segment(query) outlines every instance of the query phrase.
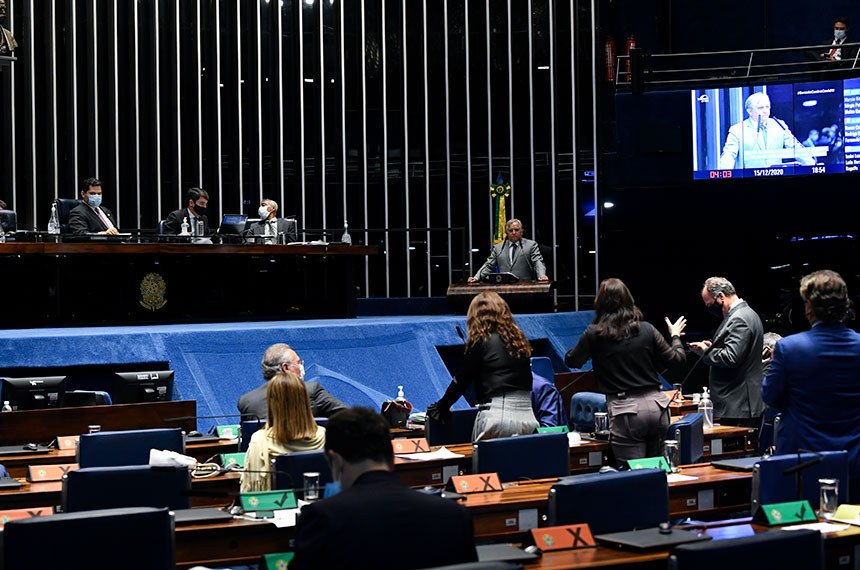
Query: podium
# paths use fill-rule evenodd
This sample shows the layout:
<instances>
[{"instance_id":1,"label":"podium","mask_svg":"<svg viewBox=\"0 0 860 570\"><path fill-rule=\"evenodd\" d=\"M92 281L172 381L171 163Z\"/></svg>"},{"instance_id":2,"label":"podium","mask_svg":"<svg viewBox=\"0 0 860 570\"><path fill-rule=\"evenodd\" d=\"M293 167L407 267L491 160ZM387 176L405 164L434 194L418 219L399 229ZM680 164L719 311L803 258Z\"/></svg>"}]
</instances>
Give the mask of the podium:
<instances>
[{"instance_id":1,"label":"podium","mask_svg":"<svg viewBox=\"0 0 860 570\"><path fill-rule=\"evenodd\" d=\"M478 294L485 291L494 291L507 301L513 313L541 313L554 312L554 301L552 291L555 283L548 281L544 282L520 282L509 284L461 283L448 285L447 298L449 308L454 312L465 313L473 298Z\"/></svg>"}]
</instances>

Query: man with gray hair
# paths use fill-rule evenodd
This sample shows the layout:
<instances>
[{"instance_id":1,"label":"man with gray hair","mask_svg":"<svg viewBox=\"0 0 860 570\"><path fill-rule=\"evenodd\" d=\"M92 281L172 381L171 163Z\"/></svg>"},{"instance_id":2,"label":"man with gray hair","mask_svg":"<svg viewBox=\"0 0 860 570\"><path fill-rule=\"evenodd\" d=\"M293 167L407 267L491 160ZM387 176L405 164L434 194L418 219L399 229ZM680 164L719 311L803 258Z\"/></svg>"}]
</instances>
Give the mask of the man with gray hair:
<instances>
[{"instance_id":1,"label":"man with gray hair","mask_svg":"<svg viewBox=\"0 0 860 570\"><path fill-rule=\"evenodd\" d=\"M718 164L720 169L764 168L769 166L782 164L783 159L790 159L802 165L814 165L816 161L809 148L804 147L797 139L783 120L771 116L771 100L765 92L755 92L748 96L744 104L744 110L748 117L744 120L733 125L729 129ZM782 149L791 149L788 153Z\"/></svg>"},{"instance_id":2,"label":"man with gray hair","mask_svg":"<svg viewBox=\"0 0 860 570\"><path fill-rule=\"evenodd\" d=\"M287 218L277 218L278 204L274 200L266 198L261 200L258 212L260 220L252 225L246 232L257 243L273 244L274 243L290 243L298 240L296 219Z\"/></svg>"},{"instance_id":3,"label":"man with gray hair","mask_svg":"<svg viewBox=\"0 0 860 570\"><path fill-rule=\"evenodd\" d=\"M271 345L265 352L261 364L263 378L267 382L277 374L291 372L303 380L305 375L304 362L289 345L282 343ZM314 417L328 417L339 411L349 407L327 391L317 382L305 382L304 384L309 396ZM265 419L267 415L267 403L266 398L267 384L265 383L259 387L241 396L237 404L238 411L242 416L246 416L250 419L258 418Z\"/></svg>"},{"instance_id":4,"label":"man with gray hair","mask_svg":"<svg viewBox=\"0 0 860 570\"><path fill-rule=\"evenodd\" d=\"M725 277L710 277L705 282L700 294L709 312L722 320L712 340L690 343L692 350L702 356L703 363L709 366L709 385L714 407L714 415L722 424L758 428L764 408L761 392L762 376L763 326L758 315L737 293L733 285Z\"/></svg>"},{"instance_id":5,"label":"man with gray hair","mask_svg":"<svg viewBox=\"0 0 860 570\"><path fill-rule=\"evenodd\" d=\"M467 279L470 284L487 279L497 268L500 273L511 273L517 276L520 280L531 281L548 281L545 264L538 243L522 237L523 233L523 227L521 221L517 219L511 219L506 224L506 239L492 248L491 253L487 260L474 276Z\"/></svg>"}]
</instances>

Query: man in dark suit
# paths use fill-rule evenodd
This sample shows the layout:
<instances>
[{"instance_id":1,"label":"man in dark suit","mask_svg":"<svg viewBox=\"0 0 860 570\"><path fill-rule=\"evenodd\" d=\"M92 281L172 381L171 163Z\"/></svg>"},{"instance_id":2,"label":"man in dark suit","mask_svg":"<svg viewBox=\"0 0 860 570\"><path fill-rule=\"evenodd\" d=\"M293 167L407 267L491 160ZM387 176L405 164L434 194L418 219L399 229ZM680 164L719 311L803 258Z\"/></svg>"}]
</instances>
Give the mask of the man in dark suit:
<instances>
[{"instance_id":1,"label":"man in dark suit","mask_svg":"<svg viewBox=\"0 0 860 570\"><path fill-rule=\"evenodd\" d=\"M548 281L545 264L537 242L523 238L523 226L519 219L510 219L506 225L506 239L492 248L491 253L487 260L475 275L468 278L468 282L472 283L484 280L497 269L502 273L511 273L517 276L520 280L533 281Z\"/></svg>"},{"instance_id":2,"label":"man in dark suit","mask_svg":"<svg viewBox=\"0 0 860 570\"><path fill-rule=\"evenodd\" d=\"M89 178L83 181L81 188L81 198L83 202L74 207L69 214L69 226L73 234L93 234L118 235L112 214L108 209L102 206L102 192L101 181L95 178Z\"/></svg>"},{"instance_id":3,"label":"man in dark suit","mask_svg":"<svg viewBox=\"0 0 860 570\"><path fill-rule=\"evenodd\" d=\"M702 356L703 363L709 366L709 386L713 401L715 419L719 417L721 424L751 427L758 427L764 407L761 395L762 373L763 328L759 316L743 299L739 298L733 285L725 277L712 277L706 280L701 293L703 300L710 313L723 319L714 335L714 340L690 343L692 350Z\"/></svg>"},{"instance_id":4,"label":"man in dark suit","mask_svg":"<svg viewBox=\"0 0 860 570\"><path fill-rule=\"evenodd\" d=\"M794 453L802 449L817 451L848 449L850 479L848 490L851 495L846 502L856 502L860 496L860 365L860 335L843 324L850 311L850 300L844 280L835 272L823 269L801 278L800 294L804 303L805 315L812 328L808 331L786 337L776 343L770 367L763 384L763 398L766 403L782 412L776 443L778 453Z\"/></svg>"},{"instance_id":5,"label":"man in dark suit","mask_svg":"<svg viewBox=\"0 0 860 570\"><path fill-rule=\"evenodd\" d=\"M289 345L282 343L271 345L265 352L261 363L263 378L267 382L278 373L291 372L303 380L305 375L304 365L303 361ZM327 391L317 382L305 382L304 384L309 396L314 417L328 417L341 410L346 409L347 405L340 401ZM251 419L256 418L265 419L267 415L267 405L266 396L268 384L264 383L259 387L241 396L237 404L237 408L242 416L247 416Z\"/></svg>"},{"instance_id":6,"label":"man in dark suit","mask_svg":"<svg viewBox=\"0 0 860 570\"><path fill-rule=\"evenodd\" d=\"M842 67L851 67L857 54L857 48L853 46L844 46L842 45L851 42L848 38L849 26L849 22L847 17L842 16L835 19L833 27L833 38L830 42L830 48L822 52L813 54L816 60L826 62L831 62ZM829 43L822 41L822 45Z\"/></svg>"},{"instance_id":7,"label":"man in dark suit","mask_svg":"<svg viewBox=\"0 0 860 570\"><path fill-rule=\"evenodd\" d=\"M165 223L167 233L174 234L180 234L183 220L187 219L191 235L198 235L196 220L202 220L203 224L203 236L209 235L209 226L207 214L207 209L209 198L208 193L201 188L190 188L186 195L186 207L174 211L169 214Z\"/></svg>"},{"instance_id":8,"label":"man in dark suit","mask_svg":"<svg viewBox=\"0 0 860 570\"><path fill-rule=\"evenodd\" d=\"M264 243L268 244L277 243L290 243L298 240L296 223L295 219L277 218L278 204L274 200L268 199L262 199L258 212L260 218L259 222L255 222L247 231L248 235L253 236L264 236L249 238L255 243ZM284 236L283 241L277 239L282 235Z\"/></svg>"},{"instance_id":9,"label":"man in dark suit","mask_svg":"<svg viewBox=\"0 0 860 570\"><path fill-rule=\"evenodd\" d=\"M340 484L341 493L303 507L297 524L295 542L295 557L290 563L291 570L348 568L357 570L385 568L402 570L424 568L471 562L477 559L471 517L464 507L452 501L421 493L405 486L393 473L393 453L388 425L381 415L367 408L351 408L332 417L327 425L325 451L330 463L333 479Z\"/></svg>"}]
</instances>

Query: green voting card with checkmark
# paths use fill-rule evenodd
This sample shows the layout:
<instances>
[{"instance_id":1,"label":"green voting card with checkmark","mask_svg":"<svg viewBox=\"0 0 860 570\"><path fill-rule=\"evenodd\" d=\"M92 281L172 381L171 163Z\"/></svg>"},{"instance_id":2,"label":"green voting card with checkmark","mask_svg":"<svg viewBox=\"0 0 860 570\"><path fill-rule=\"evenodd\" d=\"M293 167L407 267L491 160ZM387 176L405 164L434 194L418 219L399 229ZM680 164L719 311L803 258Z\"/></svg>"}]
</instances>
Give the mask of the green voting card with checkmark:
<instances>
[{"instance_id":1,"label":"green voting card with checkmark","mask_svg":"<svg viewBox=\"0 0 860 570\"><path fill-rule=\"evenodd\" d=\"M240 494L241 505L245 512L270 512L283 509L297 508L297 501L295 495L292 490L279 490L274 491L251 493L244 493Z\"/></svg>"}]
</instances>

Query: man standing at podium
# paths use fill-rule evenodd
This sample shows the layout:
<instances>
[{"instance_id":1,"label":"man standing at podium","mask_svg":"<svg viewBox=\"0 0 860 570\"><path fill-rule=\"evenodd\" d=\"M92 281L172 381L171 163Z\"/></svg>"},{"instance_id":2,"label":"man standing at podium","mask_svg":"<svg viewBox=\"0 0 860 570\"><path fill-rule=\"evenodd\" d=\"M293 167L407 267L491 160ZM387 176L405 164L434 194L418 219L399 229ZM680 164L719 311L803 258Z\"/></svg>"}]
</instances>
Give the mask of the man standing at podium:
<instances>
[{"instance_id":1,"label":"man standing at podium","mask_svg":"<svg viewBox=\"0 0 860 570\"><path fill-rule=\"evenodd\" d=\"M69 226L73 234L94 234L117 235L118 231L113 221L112 213L106 208L101 206L102 198L101 181L95 178L88 178L82 182L81 196L82 202L73 208L69 214Z\"/></svg>"},{"instance_id":2,"label":"man standing at podium","mask_svg":"<svg viewBox=\"0 0 860 570\"><path fill-rule=\"evenodd\" d=\"M521 221L517 219L510 219L506 225L506 239L493 247L491 254L475 276L467 278L469 283L474 283L485 279L498 268L501 273L511 273L517 276L520 280L529 281L548 281L545 264L537 242L522 237L523 233L523 227Z\"/></svg>"}]
</instances>

